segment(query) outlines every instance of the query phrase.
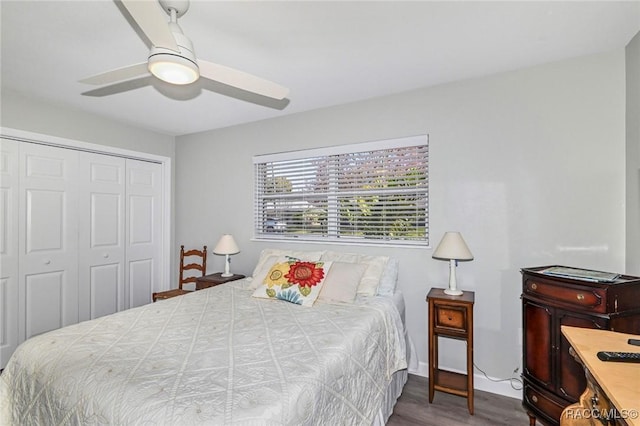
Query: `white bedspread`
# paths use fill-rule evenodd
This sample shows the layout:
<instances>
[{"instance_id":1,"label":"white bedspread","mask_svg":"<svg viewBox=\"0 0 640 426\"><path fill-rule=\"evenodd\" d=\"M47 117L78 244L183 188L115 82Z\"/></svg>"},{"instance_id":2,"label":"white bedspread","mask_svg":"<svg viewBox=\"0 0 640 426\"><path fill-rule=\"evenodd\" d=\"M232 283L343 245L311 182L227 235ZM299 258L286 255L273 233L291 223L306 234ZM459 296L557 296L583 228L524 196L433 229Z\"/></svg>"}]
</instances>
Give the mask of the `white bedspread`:
<instances>
[{"instance_id":1,"label":"white bedspread","mask_svg":"<svg viewBox=\"0 0 640 426\"><path fill-rule=\"evenodd\" d=\"M311 308L280 301L252 298L242 280L71 326L32 338L18 348L0 378L0 419L15 425L46 424L176 425L181 424L370 425L393 372L406 367L405 344L399 315L390 298L377 297L360 299L353 305L332 305L318 302Z\"/></svg>"}]
</instances>

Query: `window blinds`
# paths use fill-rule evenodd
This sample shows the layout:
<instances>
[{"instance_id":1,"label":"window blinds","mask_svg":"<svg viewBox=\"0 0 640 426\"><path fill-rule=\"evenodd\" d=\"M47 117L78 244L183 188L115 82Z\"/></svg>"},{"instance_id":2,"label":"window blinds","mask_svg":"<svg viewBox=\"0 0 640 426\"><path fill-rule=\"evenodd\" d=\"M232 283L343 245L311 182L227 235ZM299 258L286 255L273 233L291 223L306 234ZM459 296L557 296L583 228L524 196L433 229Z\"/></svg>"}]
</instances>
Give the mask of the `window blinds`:
<instances>
[{"instance_id":1,"label":"window blinds","mask_svg":"<svg viewBox=\"0 0 640 426\"><path fill-rule=\"evenodd\" d=\"M268 155L254 157L255 189L255 234L256 238L357 242L394 242L404 244L428 245L428 140L425 135L386 141Z\"/></svg>"}]
</instances>

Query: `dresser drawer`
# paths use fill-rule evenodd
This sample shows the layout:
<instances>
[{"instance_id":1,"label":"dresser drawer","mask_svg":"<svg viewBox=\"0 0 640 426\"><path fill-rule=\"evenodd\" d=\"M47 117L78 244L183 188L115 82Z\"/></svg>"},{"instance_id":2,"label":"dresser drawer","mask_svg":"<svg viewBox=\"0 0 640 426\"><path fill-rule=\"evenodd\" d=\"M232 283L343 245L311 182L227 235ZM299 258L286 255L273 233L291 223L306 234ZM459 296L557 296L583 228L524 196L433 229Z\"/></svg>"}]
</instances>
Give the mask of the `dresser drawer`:
<instances>
[{"instance_id":1,"label":"dresser drawer","mask_svg":"<svg viewBox=\"0 0 640 426\"><path fill-rule=\"evenodd\" d=\"M436 303L434 306L435 312L435 328L441 331L445 330L447 331L466 334L468 332L467 328L467 311L465 307L453 305L444 305Z\"/></svg>"},{"instance_id":2,"label":"dresser drawer","mask_svg":"<svg viewBox=\"0 0 640 426\"><path fill-rule=\"evenodd\" d=\"M563 410L569 404L550 393L539 389L525 382L524 389L524 405L537 415L555 424L558 424Z\"/></svg>"},{"instance_id":3,"label":"dresser drawer","mask_svg":"<svg viewBox=\"0 0 640 426\"><path fill-rule=\"evenodd\" d=\"M573 286L565 284L559 285L555 283L535 278L528 278L524 284L524 293L531 297L574 308L585 311L600 313L607 313L606 292L601 288Z\"/></svg>"}]
</instances>

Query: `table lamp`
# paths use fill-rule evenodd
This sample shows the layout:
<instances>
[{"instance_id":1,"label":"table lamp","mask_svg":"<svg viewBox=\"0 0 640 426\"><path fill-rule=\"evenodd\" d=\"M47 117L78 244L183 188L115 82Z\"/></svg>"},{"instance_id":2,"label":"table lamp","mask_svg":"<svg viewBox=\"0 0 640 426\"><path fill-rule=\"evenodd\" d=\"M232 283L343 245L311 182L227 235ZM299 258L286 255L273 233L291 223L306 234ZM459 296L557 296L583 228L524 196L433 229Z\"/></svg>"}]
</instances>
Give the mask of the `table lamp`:
<instances>
[{"instance_id":1,"label":"table lamp","mask_svg":"<svg viewBox=\"0 0 640 426\"><path fill-rule=\"evenodd\" d=\"M444 290L444 293L449 295L456 296L462 295L464 293L457 288L456 277L456 273L457 261L468 261L473 260L473 256L461 235L459 232L446 232L436 249L433 253L432 258L440 260L449 260L450 265L449 288Z\"/></svg>"},{"instance_id":2,"label":"table lamp","mask_svg":"<svg viewBox=\"0 0 640 426\"><path fill-rule=\"evenodd\" d=\"M220 239L214 249L212 253L219 255L225 255L225 272L220 276L225 277L229 277L233 275L230 271L230 255L239 253L240 250L232 235L228 234L224 234Z\"/></svg>"}]
</instances>

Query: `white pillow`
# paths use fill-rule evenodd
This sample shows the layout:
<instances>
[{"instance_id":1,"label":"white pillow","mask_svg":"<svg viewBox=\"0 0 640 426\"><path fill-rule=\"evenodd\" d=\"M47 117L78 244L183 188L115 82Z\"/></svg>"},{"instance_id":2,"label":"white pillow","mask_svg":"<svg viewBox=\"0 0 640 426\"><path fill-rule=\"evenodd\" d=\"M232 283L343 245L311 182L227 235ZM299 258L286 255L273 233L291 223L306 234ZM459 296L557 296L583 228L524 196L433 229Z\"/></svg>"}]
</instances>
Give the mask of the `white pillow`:
<instances>
[{"instance_id":1,"label":"white pillow","mask_svg":"<svg viewBox=\"0 0 640 426\"><path fill-rule=\"evenodd\" d=\"M397 281L399 269L399 263L398 259L394 258L390 258L386 265L383 272L377 292L378 295L385 296L391 296L395 293L397 285Z\"/></svg>"},{"instance_id":2,"label":"white pillow","mask_svg":"<svg viewBox=\"0 0 640 426\"><path fill-rule=\"evenodd\" d=\"M260 286L263 282L268 273L273 265L286 259L285 257L281 257L274 255L270 255L258 262L254 271L249 285L249 289L254 290Z\"/></svg>"},{"instance_id":3,"label":"white pillow","mask_svg":"<svg viewBox=\"0 0 640 426\"><path fill-rule=\"evenodd\" d=\"M389 257L385 256L375 256L361 255L358 263L362 263L368 265L368 266L362 278L361 278L357 293L370 296L373 296L377 294L378 289L386 264L388 263Z\"/></svg>"},{"instance_id":4,"label":"white pillow","mask_svg":"<svg viewBox=\"0 0 640 426\"><path fill-rule=\"evenodd\" d=\"M353 253L344 253L332 251L326 251L322 256L322 260L338 262L359 263L359 259L360 255Z\"/></svg>"},{"instance_id":5,"label":"white pillow","mask_svg":"<svg viewBox=\"0 0 640 426\"><path fill-rule=\"evenodd\" d=\"M252 274L254 278L262 273L263 269L269 265L272 265L276 259L280 256L275 255L271 255L263 256L262 253L256 265Z\"/></svg>"},{"instance_id":6,"label":"white pillow","mask_svg":"<svg viewBox=\"0 0 640 426\"><path fill-rule=\"evenodd\" d=\"M354 301L360 281L368 265L363 264L342 262L333 262L329 270L323 286L317 299L331 303L339 302L346 303L351 303Z\"/></svg>"},{"instance_id":7,"label":"white pillow","mask_svg":"<svg viewBox=\"0 0 640 426\"><path fill-rule=\"evenodd\" d=\"M368 265L361 279L358 287L357 294L372 296L376 296L385 267L389 260L389 256L374 256L350 253L345 253L330 251L326 251L322 257L322 260L338 262L344 262Z\"/></svg>"}]
</instances>

